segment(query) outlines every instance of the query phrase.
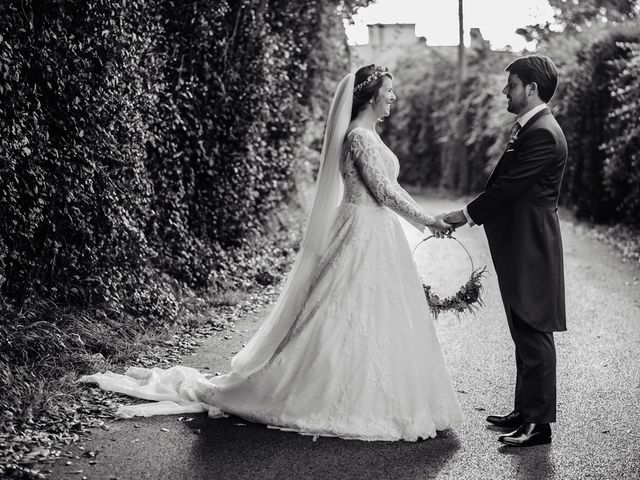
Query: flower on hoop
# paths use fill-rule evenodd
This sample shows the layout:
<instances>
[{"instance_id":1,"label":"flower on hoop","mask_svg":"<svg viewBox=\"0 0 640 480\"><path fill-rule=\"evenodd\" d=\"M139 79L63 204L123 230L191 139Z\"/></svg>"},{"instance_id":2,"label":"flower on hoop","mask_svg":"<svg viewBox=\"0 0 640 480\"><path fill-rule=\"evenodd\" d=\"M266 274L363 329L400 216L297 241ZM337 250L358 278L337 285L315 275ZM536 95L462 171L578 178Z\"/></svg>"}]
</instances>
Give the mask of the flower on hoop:
<instances>
[{"instance_id":1,"label":"flower on hoop","mask_svg":"<svg viewBox=\"0 0 640 480\"><path fill-rule=\"evenodd\" d=\"M473 264L473 260L470 254L466 248L457 238L450 236L450 238L454 240L464 249L468 256L471 263L472 272L468 281L458 289L454 295L441 299L438 295L433 293L430 285L422 284L424 293L431 312L436 319L443 312L451 311L459 318L460 314L465 312L473 313L484 305L482 298L483 286L481 280L486 274L486 266L481 268L475 269ZM435 237L429 236L421 241L414 249L412 255L419 245L429 239Z\"/></svg>"},{"instance_id":2,"label":"flower on hoop","mask_svg":"<svg viewBox=\"0 0 640 480\"><path fill-rule=\"evenodd\" d=\"M469 279L455 294L444 299L442 299L431 291L431 286L423 284L424 293L431 312L437 320L438 315L447 311L452 311L459 317L460 313L466 312L473 313L484 305L481 296L484 287L481 282L481 278L486 275L486 266L473 271Z\"/></svg>"}]
</instances>

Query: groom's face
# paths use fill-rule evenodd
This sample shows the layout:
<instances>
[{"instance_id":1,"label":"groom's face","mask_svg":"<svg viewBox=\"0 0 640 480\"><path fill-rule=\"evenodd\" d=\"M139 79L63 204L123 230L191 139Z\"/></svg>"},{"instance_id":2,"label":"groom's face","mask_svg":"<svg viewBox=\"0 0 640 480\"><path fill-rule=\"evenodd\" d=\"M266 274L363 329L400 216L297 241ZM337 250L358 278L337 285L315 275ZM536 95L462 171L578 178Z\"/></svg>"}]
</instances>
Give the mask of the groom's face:
<instances>
[{"instance_id":1,"label":"groom's face","mask_svg":"<svg viewBox=\"0 0 640 480\"><path fill-rule=\"evenodd\" d=\"M528 105L528 95L527 88L519 77L515 74L510 73L507 80L507 83L502 92L508 99L507 109L508 111L517 115L525 109Z\"/></svg>"}]
</instances>

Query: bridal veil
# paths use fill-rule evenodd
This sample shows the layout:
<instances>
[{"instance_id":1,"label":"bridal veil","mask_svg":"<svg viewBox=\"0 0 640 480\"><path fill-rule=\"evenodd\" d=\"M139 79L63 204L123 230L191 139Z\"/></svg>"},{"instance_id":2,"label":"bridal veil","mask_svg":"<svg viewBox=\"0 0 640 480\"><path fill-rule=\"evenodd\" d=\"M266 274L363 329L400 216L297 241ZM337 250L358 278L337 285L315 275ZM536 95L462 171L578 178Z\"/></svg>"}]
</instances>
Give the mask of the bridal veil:
<instances>
[{"instance_id":1,"label":"bridal veil","mask_svg":"<svg viewBox=\"0 0 640 480\"><path fill-rule=\"evenodd\" d=\"M281 293L274 307L261 327L247 344L232 360L232 371L245 377L258 370L268 362L288 333L294 323L311 288L313 274L328 244L331 226L342 195L343 188L339 170L339 160L344 140L350 121L353 98L354 74L348 74L340 81L333 99L326 125L314 200L298 254Z\"/></svg>"}]
</instances>

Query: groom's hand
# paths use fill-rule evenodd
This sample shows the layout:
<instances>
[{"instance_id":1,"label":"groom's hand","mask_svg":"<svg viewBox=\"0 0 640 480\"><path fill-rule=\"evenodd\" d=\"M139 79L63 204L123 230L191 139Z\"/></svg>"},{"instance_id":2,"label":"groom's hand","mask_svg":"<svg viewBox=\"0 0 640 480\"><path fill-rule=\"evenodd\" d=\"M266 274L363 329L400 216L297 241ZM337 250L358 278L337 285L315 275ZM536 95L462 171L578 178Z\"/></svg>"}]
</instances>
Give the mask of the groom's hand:
<instances>
[{"instance_id":1,"label":"groom's hand","mask_svg":"<svg viewBox=\"0 0 640 480\"><path fill-rule=\"evenodd\" d=\"M467 220L462 210L457 210L447 213L443 218L445 222L452 225L454 229L458 228L466 224Z\"/></svg>"}]
</instances>

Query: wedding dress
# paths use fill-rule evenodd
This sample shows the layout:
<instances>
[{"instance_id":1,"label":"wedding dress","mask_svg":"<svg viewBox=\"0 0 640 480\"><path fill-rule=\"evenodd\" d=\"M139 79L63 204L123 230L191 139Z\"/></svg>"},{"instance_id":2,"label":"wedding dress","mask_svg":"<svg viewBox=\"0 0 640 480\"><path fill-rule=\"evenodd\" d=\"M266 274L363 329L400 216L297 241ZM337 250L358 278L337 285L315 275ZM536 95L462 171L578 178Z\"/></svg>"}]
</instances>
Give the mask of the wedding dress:
<instances>
[{"instance_id":1,"label":"wedding dress","mask_svg":"<svg viewBox=\"0 0 640 480\"><path fill-rule=\"evenodd\" d=\"M330 167L342 178L343 192L337 207L322 211L330 227L309 237L312 225L307 228L302 249L306 256L295 261L311 261L303 286L289 284L305 268L296 263L274 311L256 335L234 359L231 372L221 376L208 375L191 368L178 366L166 370L131 368L123 376L109 372L82 377L82 381L98 383L102 388L157 402L148 404L120 407L118 413L122 417L206 411L212 416L230 414L278 428L308 434L367 440L414 440L436 436L436 431L446 429L461 422L461 411L444 362L439 342L407 240L396 213L421 229L431 219L397 182L399 168L397 158L373 131L356 127L345 136L348 118L337 131L340 140L335 165L323 164L320 176L331 175ZM313 261L310 246L316 241L323 249ZM343 88L345 98L351 95L353 78L348 78ZM323 184L320 178L315 202L323 195ZM292 291L299 293L295 300L282 299ZM334 189L335 179L324 184ZM350 102L344 102L345 111L350 110Z\"/></svg>"}]
</instances>

